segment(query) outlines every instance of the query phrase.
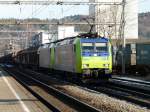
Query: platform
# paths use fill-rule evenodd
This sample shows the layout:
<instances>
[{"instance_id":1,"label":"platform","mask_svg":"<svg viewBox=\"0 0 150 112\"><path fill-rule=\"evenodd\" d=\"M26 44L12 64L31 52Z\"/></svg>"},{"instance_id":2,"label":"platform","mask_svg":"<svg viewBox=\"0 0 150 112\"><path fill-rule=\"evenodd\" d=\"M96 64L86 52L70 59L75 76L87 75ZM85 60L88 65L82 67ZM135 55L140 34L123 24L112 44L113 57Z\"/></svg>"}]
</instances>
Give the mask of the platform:
<instances>
[{"instance_id":1,"label":"platform","mask_svg":"<svg viewBox=\"0 0 150 112\"><path fill-rule=\"evenodd\" d=\"M0 112L49 112L50 110L46 107L36 98L29 92L20 84L11 76L5 72L1 67L0 70Z\"/></svg>"}]
</instances>

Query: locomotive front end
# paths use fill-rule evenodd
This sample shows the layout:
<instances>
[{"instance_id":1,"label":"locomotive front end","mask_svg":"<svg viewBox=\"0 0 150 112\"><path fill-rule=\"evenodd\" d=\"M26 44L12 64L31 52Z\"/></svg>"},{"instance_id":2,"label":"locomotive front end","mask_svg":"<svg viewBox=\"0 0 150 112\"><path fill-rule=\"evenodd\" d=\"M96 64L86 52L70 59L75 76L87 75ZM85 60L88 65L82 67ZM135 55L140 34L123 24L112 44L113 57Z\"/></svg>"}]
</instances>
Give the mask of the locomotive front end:
<instances>
[{"instance_id":1,"label":"locomotive front end","mask_svg":"<svg viewBox=\"0 0 150 112\"><path fill-rule=\"evenodd\" d=\"M81 60L82 66L83 77L85 78L89 77L96 78L107 78L111 77L112 67L112 58L111 49L111 45L108 39L106 38L98 38L92 39L88 38L84 38L82 39L81 40L81 58L82 56Z\"/></svg>"}]
</instances>

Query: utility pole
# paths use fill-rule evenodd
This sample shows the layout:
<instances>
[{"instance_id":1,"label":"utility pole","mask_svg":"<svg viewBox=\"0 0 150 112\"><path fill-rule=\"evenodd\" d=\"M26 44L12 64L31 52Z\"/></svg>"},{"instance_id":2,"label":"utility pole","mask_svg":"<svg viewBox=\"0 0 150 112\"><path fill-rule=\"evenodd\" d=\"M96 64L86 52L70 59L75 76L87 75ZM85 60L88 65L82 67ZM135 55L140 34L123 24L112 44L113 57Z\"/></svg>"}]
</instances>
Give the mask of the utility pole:
<instances>
[{"instance_id":1,"label":"utility pole","mask_svg":"<svg viewBox=\"0 0 150 112\"><path fill-rule=\"evenodd\" d=\"M121 1L123 2L122 5L123 9L122 10L122 32L121 30L122 34L123 35L121 35L123 40L122 47L122 74L125 74L126 71L125 70L126 66L125 68L125 52L126 44L125 31L125 12L126 0Z\"/></svg>"},{"instance_id":2,"label":"utility pole","mask_svg":"<svg viewBox=\"0 0 150 112\"><path fill-rule=\"evenodd\" d=\"M29 32L27 34L25 46L26 50L28 47L28 42L29 36ZM28 23L27 26L27 31L29 31L29 25Z\"/></svg>"}]
</instances>

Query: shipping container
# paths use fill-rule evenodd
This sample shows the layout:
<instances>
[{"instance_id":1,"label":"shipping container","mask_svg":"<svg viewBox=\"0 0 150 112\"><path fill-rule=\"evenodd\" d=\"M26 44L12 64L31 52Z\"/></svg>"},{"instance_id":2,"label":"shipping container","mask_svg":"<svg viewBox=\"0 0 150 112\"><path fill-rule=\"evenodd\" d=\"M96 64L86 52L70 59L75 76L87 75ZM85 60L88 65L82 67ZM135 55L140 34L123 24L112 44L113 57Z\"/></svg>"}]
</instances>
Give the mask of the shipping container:
<instances>
[{"instance_id":1,"label":"shipping container","mask_svg":"<svg viewBox=\"0 0 150 112\"><path fill-rule=\"evenodd\" d=\"M140 74L144 74L148 72L150 72L150 57L149 59L150 51L150 44L146 43L136 43L134 44L127 44L125 50L125 56L124 60L125 58L126 70L128 72L133 73L137 72L138 74L140 71ZM113 62L117 61L116 62L116 65L114 62L114 69L116 66L117 70L119 67L119 70L121 70L122 62L122 55L121 51L119 51L116 56L117 58Z\"/></svg>"}]
</instances>

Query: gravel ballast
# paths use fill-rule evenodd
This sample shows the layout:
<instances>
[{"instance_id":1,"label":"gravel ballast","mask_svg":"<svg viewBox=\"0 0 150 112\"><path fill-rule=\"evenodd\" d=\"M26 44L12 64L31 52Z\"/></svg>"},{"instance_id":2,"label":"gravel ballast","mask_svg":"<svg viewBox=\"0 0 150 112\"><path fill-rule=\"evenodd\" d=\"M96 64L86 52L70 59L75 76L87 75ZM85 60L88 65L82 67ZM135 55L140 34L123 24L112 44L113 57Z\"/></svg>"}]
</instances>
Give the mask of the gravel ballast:
<instances>
[{"instance_id":1,"label":"gravel ballast","mask_svg":"<svg viewBox=\"0 0 150 112\"><path fill-rule=\"evenodd\" d=\"M101 110L104 112L150 112L150 110L131 103L126 101L117 99L109 96L102 93L97 93L90 91L84 89L76 85L72 85L72 84L66 82L62 82L59 80L58 79L47 76L42 75L38 75L39 79L41 79L45 82L48 82L48 84L67 94L76 98L84 102Z\"/></svg>"},{"instance_id":2,"label":"gravel ballast","mask_svg":"<svg viewBox=\"0 0 150 112\"><path fill-rule=\"evenodd\" d=\"M130 103L122 100L120 100L113 98L101 93L96 93L87 91L80 88L76 86L68 85L59 86L61 85L55 87L57 87L57 88L62 90L64 92L72 96L77 98L78 99L87 103L90 105L91 105L103 111L104 112L150 112L150 110L141 107Z\"/></svg>"}]
</instances>

